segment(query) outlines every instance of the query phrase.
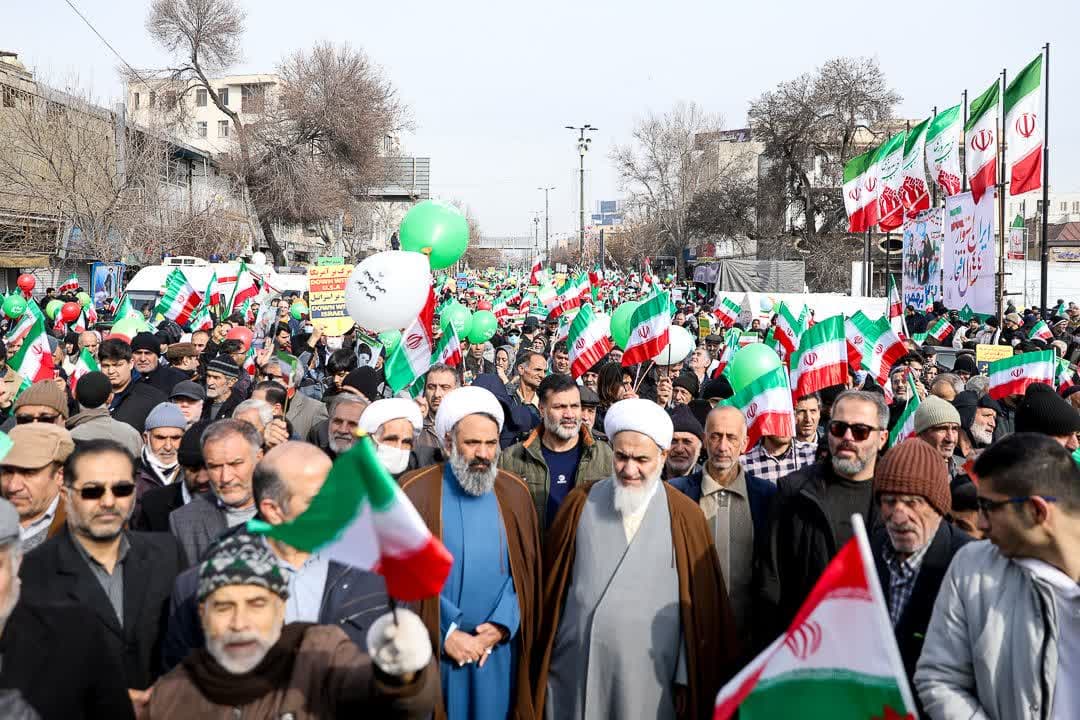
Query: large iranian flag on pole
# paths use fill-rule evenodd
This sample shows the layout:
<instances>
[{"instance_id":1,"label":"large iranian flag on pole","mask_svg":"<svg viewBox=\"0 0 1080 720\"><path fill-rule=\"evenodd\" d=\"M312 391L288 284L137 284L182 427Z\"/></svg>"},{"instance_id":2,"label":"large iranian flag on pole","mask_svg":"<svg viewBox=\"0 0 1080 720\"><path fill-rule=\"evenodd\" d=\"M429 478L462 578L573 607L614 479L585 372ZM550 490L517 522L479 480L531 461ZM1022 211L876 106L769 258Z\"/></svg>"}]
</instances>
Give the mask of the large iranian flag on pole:
<instances>
[{"instance_id":1,"label":"large iranian flag on pole","mask_svg":"<svg viewBox=\"0 0 1080 720\"><path fill-rule=\"evenodd\" d=\"M800 398L828 387L843 384L848 380L847 367L848 359L843 315L836 315L815 324L803 334L797 351L792 354L790 359L791 383L795 398Z\"/></svg>"},{"instance_id":2,"label":"large iranian flag on pole","mask_svg":"<svg viewBox=\"0 0 1080 720\"><path fill-rule=\"evenodd\" d=\"M743 413L747 427L747 441L746 450L749 451L763 435L792 436L794 432L794 415L792 395L786 368L780 366L764 374L742 388L723 403L737 408Z\"/></svg>"},{"instance_id":3,"label":"large iranian flag on pole","mask_svg":"<svg viewBox=\"0 0 1080 720\"><path fill-rule=\"evenodd\" d=\"M670 318L668 293L662 292L651 296L641 303L633 312L630 319L631 332L622 360L622 366L626 367L645 362L659 354L669 343Z\"/></svg>"},{"instance_id":4,"label":"large iranian flag on pole","mask_svg":"<svg viewBox=\"0 0 1080 720\"><path fill-rule=\"evenodd\" d=\"M806 329L804 324L793 316L786 303L782 301L777 310L777 319L774 336L776 340L784 349L787 355L791 356L799 346L801 338Z\"/></svg>"},{"instance_id":5,"label":"large iranian flag on pole","mask_svg":"<svg viewBox=\"0 0 1080 720\"><path fill-rule=\"evenodd\" d=\"M913 720L916 706L907 681L862 518L857 515L850 518L856 535L839 550L816 583L787 630L718 692L713 720L728 720L738 712L740 720L776 720L784 718L807 720Z\"/></svg>"},{"instance_id":6,"label":"large iranian flag on pole","mask_svg":"<svg viewBox=\"0 0 1080 720\"><path fill-rule=\"evenodd\" d=\"M907 217L913 218L920 212L930 208L930 196L926 178L925 146L926 134L932 118L928 118L909 130L904 145L901 172L900 197Z\"/></svg>"},{"instance_id":7,"label":"large iranian flag on pole","mask_svg":"<svg viewBox=\"0 0 1080 720\"><path fill-rule=\"evenodd\" d=\"M164 294L155 307L155 313L158 313L182 326L188 322L201 301L201 297L179 268L173 268L166 280Z\"/></svg>"},{"instance_id":8,"label":"large iranian flag on pole","mask_svg":"<svg viewBox=\"0 0 1080 720\"><path fill-rule=\"evenodd\" d=\"M238 307L242 307L245 301L253 299L259 294L259 288L254 276L248 268L245 261L241 261L238 271L231 298L228 307L230 312L235 311Z\"/></svg>"},{"instance_id":9,"label":"large iranian flag on pole","mask_svg":"<svg viewBox=\"0 0 1080 720\"><path fill-rule=\"evenodd\" d=\"M1055 381L1058 367L1053 349L1044 351L1024 353L990 363L987 372L990 379L989 395L997 401L1012 395L1024 394L1030 384L1045 383L1055 387Z\"/></svg>"},{"instance_id":10,"label":"large iranian flag on pole","mask_svg":"<svg viewBox=\"0 0 1080 720\"><path fill-rule=\"evenodd\" d=\"M999 96L999 82L995 81L992 85L972 102L970 108L970 116L965 127L965 163L973 200L977 204L985 192L993 189L997 179L997 156L998 150L997 115Z\"/></svg>"},{"instance_id":11,"label":"large iranian flag on pole","mask_svg":"<svg viewBox=\"0 0 1080 720\"><path fill-rule=\"evenodd\" d=\"M871 176L873 159L876 151L872 150L852 158L845 166L843 176L843 188L845 208L849 221L849 233L863 233L877 224L878 216L877 187L877 178Z\"/></svg>"},{"instance_id":12,"label":"large iranian flag on pole","mask_svg":"<svg viewBox=\"0 0 1080 720\"><path fill-rule=\"evenodd\" d=\"M720 321L725 328L731 328L738 320L741 309L740 305L734 301L728 298L723 298L715 307L713 313Z\"/></svg>"},{"instance_id":13,"label":"large iranian flag on pole","mask_svg":"<svg viewBox=\"0 0 1080 720\"><path fill-rule=\"evenodd\" d=\"M595 312L590 303L582 306L569 329L568 343L572 377L576 380L607 355L614 346L610 334L610 319Z\"/></svg>"},{"instance_id":14,"label":"large iranian flag on pole","mask_svg":"<svg viewBox=\"0 0 1080 720\"><path fill-rule=\"evenodd\" d=\"M907 378L909 397L904 409L898 418L889 435L889 446L892 447L915 435L914 422L915 414L921 403L914 377L914 373L909 371Z\"/></svg>"},{"instance_id":15,"label":"large iranian flag on pole","mask_svg":"<svg viewBox=\"0 0 1080 720\"><path fill-rule=\"evenodd\" d=\"M435 298L433 290L429 289L428 299L418 316L402 334L401 340L386 360L384 369L386 381L395 394L405 388L410 386L431 367L433 356L433 346L432 327L435 309Z\"/></svg>"},{"instance_id":16,"label":"large iranian flag on pole","mask_svg":"<svg viewBox=\"0 0 1080 720\"><path fill-rule=\"evenodd\" d=\"M1042 113L1044 109L1042 98L1043 55L1041 53L1022 70L1008 86L1005 92L1005 124L1006 152L1008 156L1009 194L1017 195L1041 188L1043 150Z\"/></svg>"},{"instance_id":17,"label":"large iranian flag on pole","mask_svg":"<svg viewBox=\"0 0 1080 720\"><path fill-rule=\"evenodd\" d=\"M879 231L886 232L898 228L903 224L904 209L900 194L901 185L903 180L902 169L905 148L906 130L895 134L880 146L875 154L874 163L878 168L878 180L880 187L878 198L879 216L878 225Z\"/></svg>"},{"instance_id":18,"label":"large iranian flag on pole","mask_svg":"<svg viewBox=\"0 0 1080 720\"><path fill-rule=\"evenodd\" d=\"M939 113L932 118L926 132L926 161L930 176L947 197L958 194L962 188L959 154L960 140L962 133L962 106L958 104Z\"/></svg>"}]
</instances>

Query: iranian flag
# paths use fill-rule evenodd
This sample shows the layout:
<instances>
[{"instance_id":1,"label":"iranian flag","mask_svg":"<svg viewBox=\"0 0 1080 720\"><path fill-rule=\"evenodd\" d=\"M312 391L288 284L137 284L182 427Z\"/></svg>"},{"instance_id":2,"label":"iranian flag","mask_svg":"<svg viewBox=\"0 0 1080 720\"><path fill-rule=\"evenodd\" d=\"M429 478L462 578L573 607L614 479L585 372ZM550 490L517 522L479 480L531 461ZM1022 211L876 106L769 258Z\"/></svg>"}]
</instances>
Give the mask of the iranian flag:
<instances>
[{"instance_id":1,"label":"iranian flag","mask_svg":"<svg viewBox=\"0 0 1080 720\"><path fill-rule=\"evenodd\" d=\"M397 600L416 601L439 594L448 576L453 559L439 539L433 536L411 503L377 458L373 440L365 433L353 447L337 458L325 481L307 509L294 520L274 526L259 520L248 521L248 531L271 537L301 551L318 552L327 559L378 573L385 578L388 594Z\"/></svg>"},{"instance_id":2,"label":"iranian flag","mask_svg":"<svg viewBox=\"0 0 1080 720\"><path fill-rule=\"evenodd\" d=\"M77 383L81 377L90 372L94 372L99 370L99 366L96 360L87 348L82 348L80 353L77 359L73 370L69 375L69 385L72 396L74 396Z\"/></svg>"},{"instance_id":3,"label":"iranian flag","mask_svg":"<svg viewBox=\"0 0 1080 720\"><path fill-rule=\"evenodd\" d=\"M206 292L204 296L204 302L207 307L218 307L222 305L224 301L224 282L219 280L216 271L214 271L208 284Z\"/></svg>"},{"instance_id":4,"label":"iranian flag","mask_svg":"<svg viewBox=\"0 0 1080 720\"><path fill-rule=\"evenodd\" d=\"M236 280L234 284L233 291L228 307L230 312L235 311L238 307L242 307L245 301L251 300L258 296L259 292L259 288L254 276L248 268L245 262L241 261L238 271Z\"/></svg>"},{"instance_id":5,"label":"iranian flag","mask_svg":"<svg viewBox=\"0 0 1080 720\"><path fill-rule=\"evenodd\" d=\"M781 302L777 310L777 321L774 334L775 339L784 349L786 355L791 356L798 349L802 336L806 329L801 317L797 319L793 316L785 303Z\"/></svg>"},{"instance_id":6,"label":"iranian flag","mask_svg":"<svg viewBox=\"0 0 1080 720\"><path fill-rule=\"evenodd\" d=\"M590 284L594 287L600 287L604 280L604 275L603 270L600 264L596 263L593 269L589 273L589 278Z\"/></svg>"},{"instance_id":7,"label":"iranian flag","mask_svg":"<svg viewBox=\"0 0 1080 720\"><path fill-rule=\"evenodd\" d=\"M863 349L862 365L870 374L878 385L884 388L888 386L888 376L891 369L908 351L901 338L894 332L887 319L879 318L877 322L872 323L865 334L866 342Z\"/></svg>"},{"instance_id":8,"label":"iranian flag","mask_svg":"<svg viewBox=\"0 0 1080 720\"><path fill-rule=\"evenodd\" d=\"M1058 358L1058 371L1055 379L1055 383L1058 393L1062 393L1074 384L1074 372L1068 360L1064 358Z\"/></svg>"},{"instance_id":9,"label":"iranian flag","mask_svg":"<svg viewBox=\"0 0 1080 720\"><path fill-rule=\"evenodd\" d=\"M72 294L76 292L79 286L79 282L75 273L73 272L68 279L63 282L57 289L57 294Z\"/></svg>"},{"instance_id":10,"label":"iranian flag","mask_svg":"<svg viewBox=\"0 0 1080 720\"><path fill-rule=\"evenodd\" d=\"M738 712L740 720L773 720L784 718L843 720L914 720L915 705L907 680L861 515L851 517L855 537L848 541L826 567L786 632L760 654L718 692L713 720L729 720Z\"/></svg>"},{"instance_id":11,"label":"iranian flag","mask_svg":"<svg viewBox=\"0 0 1080 720\"><path fill-rule=\"evenodd\" d=\"M953 327L944 316L940 316L927 331L927 336L932 337L940 343L944 342L944 339L953 331Z\"/></svg>"},{"instance_id":12,"label":"iranian flag","mask_svg":"<svg viewBox=\"0 0 1080 720\"><path fill-rule=\"evenodd\" d=\"M892 328L898 335L907 336L907 328L903 313L903 308L901 295L894 278L890 273L889 278L888 301L888 307L887 314L889 323Z\"/></svg>"},{"instance_id":13,"label":"iranian flag","mask_svg":"<svg viewBox=\"0 0 1080 720\"><path fill-rule=\"evenodd\" d=\"M794 414L792 396L786 369L780 366L760 376L745 386L721 404L737 407L745 417L747 429L747 452L765 435L792 436L794 432Z\"/></svg>"},{"instance_id":14,"label":"iranian flag","mask_svg":"<svg viewBox=\"0 0 1080 720\"><path fill-rule=\"evenodd\" d=\"M537 298L540 305L544 308L546 312L553 308L559 299L559 292L549 282L539 287L537 294Z\"/></svg>"},{"instance_id":15,"label":"iranian flag","mask_svg":"<svg viewBox=\"0 0 1080 720\"><path fill-rule=\"evenodd\" d=\"M590 287L587 275L578 275L567 280L560 290L556 301L549 313L549 319L557 319L564 313L580 306L584 299L588 296Z\"/></svg>"},{"instance_id":16,"label":"iranian flag","mask_svg":"<svg viewBox=\"0 0 1080 720\"><path fill-rule=\"evenodd\" d=\"M921 403L918 393L913 373L909 373L907 379L909 390L909 397L905 407L901 413L889 435L889 447L894 446L915 435L914 422L915 414Z\"/></svg>"},{"instance_id":17,"label":"iranian flag","mask_svg":"<svg viewBox=\"0 0 1080 720\"><path fill-rule=\"evenodd\" d=\"M970 116L965 127L965 136L966 148L965 163L973 200L977 204L985 192L993 189L997 178L997 157L998 147L997 124L997 114L999 98L999 84L996 80L991 86L973 101L970 107Z\"/></svg>"},{"instance_id":18,"label":"iranian flag","mask_svg":"<svg viewBox=\"0 0 1080 720\"><path fill-rule=\"evenodd\" d=\"M847 380L847 350L843 315L838 315L826 319L817 323L803 334L798 349L791 355L790 362L792 387L796 398L804 397L827 387L844 384Z\"/></svg>"},{"instance_id":19,"label":"iranian flag","mask_svg":"<svg viewBox=\"0 0 1080 720\"><path fill-rule=\"evenodd\" d=\"M45 328L44 317L40 312L35 303L28 303L27 308L20 320L7 336L8 340L21 336L22 342L18 350L10 359L8 365L22 376L23 382L19 389L19 393L35 382L54 378L55 372L52 354Z\"/></svg>"},{"instance_id":20,"label":"iranian flag","mask_svg":"<svg viewBox=\"0 0 1080 720\"><path fill-rule=\"evenodd\" d=\"M1048 342L1053 339L1053 334L1046 322L1040 319L1031 329L1028 335L1028 339L1038 339Z\"/></svg>"},{"instance_id":21,"label":"iranian flag","mask_svg":"<svg viewBox=\"0 0 1080 720\"><path fill-rule=\"evenodd\" d=\"M905 152L906 131L901 131L891 137L878 148L873 161L878 168L878 180L880 187L878 198L878 229L884 232L898 228L903 224L904 209L900 194L903 179L902 168Z\"/></svg>"},{"instance_id":22,"label":"iranian flag","mask_svg":"<svg viewBox=\"0 0 1080 720\"><path fill-rule=\"evenodd\" d=\"M129 296L125 293L116 309L113 317L113 321L116 322L126 317L135 316L142 318L142 314L132 306Z\"/></svg>"},{"instance_id":23,"label":"iranian flag","mask_svg":"<svg viewBox=\"0 0 1080 720\"><path fill-rule=\"evenodd\" d=\"M154 311L182 326L188 322L201 301L200 296L179 268L173 268L166 280L164 295L158 302Z\"/></svg>"},{"instance_id":24,"label":"iranian flag","mask_svg":"<svg viewBox=\"0 0 1080 720\"><path fill-rule=\"evenodd\" d=\"M1007 165L1010 181L1010 194L1017 195L1040 188L1043 168L1043 137L1040 114L1044 109L1041 104L1042 94L1043 55L1040 54L1020 72L1008 86L1005 92L1005 128L1006 150L1009 159Z\"/></svg>"},{"instance_id":25,"label":"iranian flag","mask_svg":"<svg viewBox=\"0 0 1080 720\"><path fill-rule=\"evenodd\" d=\"M990 363L987 372L990 379L989 395L996 400L1000 400L1011 395L1023 395L1030 384L1045 383L1054 387L1058 369L1057 360L1052 349L1043 351L1025 353Z\"/></svg>"},{"instance_id":26,"label":"iranian flag","mask_svg":"<svg viewBox=\"0 0 1080 720\"><path fill-rule=\"evenodd\" d=\"M538 257L533 264L531 270L528 284L531 286L542 286L548 283L548 279L546 270L543 266L543 259Z\"/></svg>"},{"instance_id":27,"label":"iranian flag","mask_svg":"<svg viewBox=\"0 0 1080 720\"><path fill-rule=\"evenodd\" d=\"M962 133L962 120L961 105L958 104L933 116L927 128L925 141L926 145L926 162L931 178L943 192L946 197L958 194L962 190L959 150Z\"/></svg>"},{"instance_id":28,"label":"iranian flag","mask_svg":"<svg viewBox=\"0 0 1080 720\"><path fill-rule=\"evenodd\" d=\"M872 150L852 158L845 166L843 176L843 188L845 208L849 221L849 233L864 233L878 223L877 177L873 175L877 168L872 164L876 152Z\"/></svg>"},{"instance_id":29,"label":"iranian flag","mask_svg":"<svg viewBox=\"0 0 1080 720\"><path fill-rule=\"evenodd\" d=\"M852 316L845 319L845 337L847 344L848 362L850 367L854 370L860 369L862 364L864 348L866 343L867 326L872 326L872 322L859 310Z\"/></svg>"},{"instance_id":30,"label":"iranian flag","mask_svg":"<svg viewBox=\"0 0 1080 720\"><path fill-rule=\"evenodd\" d=\"M645 362L658 355L669 343L670 320L668 294L663 292L647 298L633 312L630 319L631 332L622 360L622 366L626 367Z\"/></svg>"},{"instance_id":31,"label":"iranian flag","mask_svg":"<svg viewBox=\"0 0 1080 720\"><path fill-rule=\"evenodd\" d=\"M436 346L431 360L431 364L443 364L453 367L461 366L462 360L461 347L459 339L452 324L448 324L447 328L442 334Z\"/></svg>"},{"instance_id":32,"label":"iranian flag","mask_svg":"<svg viewBox=\"0 0 1080 720\"><path fill-rule=\"evenodd\" d=\"M728 298L724 298L718 303L713 312L725 328L731 328L738 320L741 309L739 304Z\"/></svg>"},{"instance_id":33,"label":"iranian flag","mask_svg":"<svg viewBox=\"0 0 1080 720\"><path fill-rule=\"evenodd\" d=\"M189 321L188 326L189 332L208 331L213 328L213 320L208 306L203 302L192 315Z\"/></svg>"},{"instance_id":34,"label":"iranian flag","mask_svg":"<svg viewBox=\"0 0 1080 720\"><path fill-rule=\"evenodd\" d=\"M735 353L740 348L739 341L742 331L736 328L732 328L726 332L725 337L724 348L717 362L717 366L712 375L714 379L722 376Z\"/></svg>"},{"instance_id":35,"label":"iranian flag","mask_svg":"<svg viewBox=\"0 0 1080 720\"><path fill-rule=\"evenodd\" d=\"M433 289L429 289L428 299L420 313L417 317L402 334L401 340L386 359L384 370L386 381L395 394L405 388L410 386L430 368L433 358L433 333L432 328L435 309L435 298ZM449 326L448 331L453 332Z\"/></svg>"},{"instance_id":36,"label":"iranian flag","mask_svg":"<svg viewBox=\"0 0 1080 720\"><path fill-rule=\"evenodd\" d=\"M927 131L932 118L928 118L909 130L904 145L901 172L900 197L907 217L913 218L920 212L930 208L930 195L926 180L925 143Z\"/></svg>"},{"instance_id":37,"label":"iranian flag","mask_svg":"<svg viewBox=\"0 0 1080 720\"><path fill-rule=\"evenodd\" d=\"M493 305L493 313L496 319L504 319L508 318L510 314L508 301L505 293L499 296L495 301Z\"/></svg>"},{"instance_id":38,"label":"iranian flag","mask_svg":"<svg viewBox=\"0 0 1080 720\"><path fill-rule=\"evenodd\" d=\"M582 306L569 329L568 343L572 378L577 379L607 355L614 346L610 334L610 320L606 316L596 313L590 303Z\"/></svg>"}]
</instances>

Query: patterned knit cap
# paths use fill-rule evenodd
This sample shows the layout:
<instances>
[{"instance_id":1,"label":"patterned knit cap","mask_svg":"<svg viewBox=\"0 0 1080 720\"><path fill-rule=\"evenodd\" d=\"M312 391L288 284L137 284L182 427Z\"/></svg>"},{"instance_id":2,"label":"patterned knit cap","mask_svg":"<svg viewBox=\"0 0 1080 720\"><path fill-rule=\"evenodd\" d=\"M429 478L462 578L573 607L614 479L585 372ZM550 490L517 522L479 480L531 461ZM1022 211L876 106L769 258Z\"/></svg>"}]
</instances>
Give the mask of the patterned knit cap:
<instances>
[{"instance_id":1,"label":"patterned knit cap","mask_svg":"<svg viewBox=\"0 0 1080 720\"><path fill-rule=\"evenodd\" d=\"M288 594L287 583L272 552L263 540L245 533L223 536L208 548L206 557L199 570L198 598L199 603L219 588L229 585L253 585L262 587L287 600Z\"/></svg>"}]
</instances>

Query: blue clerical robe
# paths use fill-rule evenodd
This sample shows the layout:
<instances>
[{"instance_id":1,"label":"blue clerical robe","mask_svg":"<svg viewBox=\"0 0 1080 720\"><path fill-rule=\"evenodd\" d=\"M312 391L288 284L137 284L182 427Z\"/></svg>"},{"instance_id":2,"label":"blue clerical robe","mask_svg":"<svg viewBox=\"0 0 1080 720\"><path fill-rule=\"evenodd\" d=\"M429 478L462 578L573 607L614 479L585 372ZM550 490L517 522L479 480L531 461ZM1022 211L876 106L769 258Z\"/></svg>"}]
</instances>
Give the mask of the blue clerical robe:
<instances>
[{"instance_id":1,"label":"blue clerical robe","mask_svg":"<svg viewBox=\"0 0 1080 720\"><path fill-rule=\"evenodd\" d=\"M507 540L495 493L489 492L477 498L463 491L448 462L443 473L442 502L442 541L453 557L452 569L440 596L440 635L444 643L451 627L472 634L477 626L486 622L503 626L510 632L509 640L496 646L481 668L476 662L459 667L456 661L443 653L440 666L443 697L449 720L504 720L509 712L518 659L518 632L520 624L520 609L511 574Z\"/></svg>"}]
</instances>

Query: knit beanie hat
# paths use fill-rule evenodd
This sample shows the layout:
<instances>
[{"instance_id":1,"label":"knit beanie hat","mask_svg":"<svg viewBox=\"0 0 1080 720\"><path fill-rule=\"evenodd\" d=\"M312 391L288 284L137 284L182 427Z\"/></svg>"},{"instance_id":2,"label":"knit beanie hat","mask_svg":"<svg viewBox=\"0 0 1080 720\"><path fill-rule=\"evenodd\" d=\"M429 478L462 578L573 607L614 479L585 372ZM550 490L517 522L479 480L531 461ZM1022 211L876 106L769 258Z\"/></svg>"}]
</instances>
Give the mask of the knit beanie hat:
<instances>
[{"instance_id":1,"label":"knit beanie hat","mask_svg":"<svg viewBox=\"0 0 1080 720\"><path fill-rule=\"evenodd\" d=\"M673 425L673 432L677 433L681 432L695 435L699 440L703 441L704 437L704 430L701 424L694 415L690 408L684 405L680 405L671 412L671 417Z\"/></svg>"},{"instance_id":2,"label":"knit beanie hat","mask_svg":"<svg viewBox=\"0 0 1080 720\"><path fill-rule=\"evenodd\" d=\"M976 361L972 355L962 354L956 357L953 368L953 372L957 373L961 372L965 372L971 375L976 375L980 373Z\"/></svg>"},{"instance_id":3,"label":"knit beanie hat","mask_svg":"<svg viewBox=\"0 0 1080 720\"><path fill-rule=\"evenodd\" d=\"M694 373L690 371L682 371L672 384L673 388L677 387L682 388L688 392L692 397L697 397L700 389L700 385L698 379Z\"/></svg>"},{"instance_id":4,"label":"knit beanie hat","mask_svg":"<svg viewBox=\"0 0 1080 720\"><path fill-rule=\"evenodd\" d=\"M233 535L226 535L208 547L206 558L199 569L198 598L200 603L220 587L232 585L253 585L262 587L284 599L288 598L288 587L276 559L267 544L247 533L240 533Z\"/></svg>"},{"instance_id":5,"label":"knit beanie hat","mask_svg":"<svg viewBox=\"0 0 1080 720\"><path fill-rule=\"evenodd\" d=\"M146 331L137 333L131 342L131 347L133 352L143 350L152 352L156 355L160 353L161 340L158 336L152 333Z\"/></svg>"},{"instance_id":6,"label":"knit beanie hat","mask_svg":"<svg viewBox=\"0 0 1080 720\"><path fill-rule=\"evenodd\" d=\"M1033 432L1053 436L1067 436L1080 430L1080 414L1069 402L1058 395L1050 385L1039 383L1029 386L1015 413L1015 432Z\"/></svg>"},{"instance_id":7,"label":"knit beanie hat","mask_svg":"<svg viewBox=\"0 0 1080 720\"><path fill-rule=\"evenodd\" d=\"M734 395L734 391L729 381L726 377L723 376L710 380L705 383L702 394L703 398L707 400L715 398L728 399Z\"/></svg>"},{"instance_id":8,"label":"knit beanie hat","mask_svg":"<svg viewBox=\"0 0 1080 720\"><path fill-rule=\"evenodd\" d=\"M93 409L101 407L106 401L112 391L111 384L107 377L101 371L93 371L87 373L78 379L75 388L75 396L78 403L82 408Z\"/></svg>"},{"instance_id":9,"label":"knit beanie hat","mask_svg":"<svg viewBox=\"0 0 1080 720\"><path fill-rule=\"evenodd\" d=\"M178 449L178 463L185 467L205 467L205 462L201 447L201 435L211 422L208 421L198 421L185 431Z\"/></svg>"},{"instance_id":10,"label":"knit beanie hat","mask_svg":"<svg viewBox=\"0 0 1080 720\"><path fill-rule=\"evenodd\" d=\"M931 445L920 439L912 437L888 450L876 464L873 482L874 495L889 494L921 496L943 516L951 512L951 496L949 475L945 461Z\"/></svg>"},{"instance_id":11,"label":"knit beanie hat","mask_svg":"<svg viewBox=\"0 0 1080 720\"><path fill-rule=\"evenodd\" d=\"M187 426L187 421L178 405L168 402L163 402L155 406L148 415L144 425L144 430L148 431L160 428L176 428L185 429Z\"/></svg>"},{"instance_id":12,"label":"knit beanie hat","mask_svg":"<svg viewBox=\"0 0 1080 720\"><path fill-rule=\"evenodd\" d=\"M31 405L48 407L55 410L66 419L68 415L68 403L64 392L53 379L38 381L22 392L16 400L13 409L17 411L21 407Z\"/></svg>"},{"instance_id":13,"label":"knit beanie hat","mask_svg":"<svg viewBox=\"0 0 1080 720\"><path fill-rule=\"evenodd\" d=\"M240 374L240 370L236 363L231 358L226 355L218 355L207 364L207 373L211 372L215 372L228 377L239 378Z\"/></svg>"},{"instance_id":14,"label":"knit beanie hat","mask_svg":"<svg viewBox=\"0 0 1080 720\"><path fill-rule=\"evenodd\" d=\"M914 432L918 434L928 429L944 424L952 423L960 425L961 421L959 413L952 404L936 396L931 395L922 400L914 416Z\"/></svg>"}]
</instances>

